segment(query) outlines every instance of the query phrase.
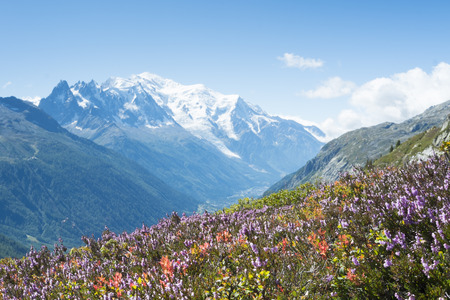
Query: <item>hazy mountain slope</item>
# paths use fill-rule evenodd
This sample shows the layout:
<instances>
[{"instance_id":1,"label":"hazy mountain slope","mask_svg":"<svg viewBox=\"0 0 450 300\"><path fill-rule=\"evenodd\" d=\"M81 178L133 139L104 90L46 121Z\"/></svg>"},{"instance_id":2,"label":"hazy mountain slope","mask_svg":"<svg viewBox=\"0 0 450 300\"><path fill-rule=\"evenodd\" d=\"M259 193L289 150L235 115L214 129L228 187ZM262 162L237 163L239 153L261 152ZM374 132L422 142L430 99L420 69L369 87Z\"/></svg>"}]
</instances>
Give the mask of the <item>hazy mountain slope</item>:
<instances>
[{"instance_id":1,"label":"hazy mountain slope","mask_svg":"<svg viewBox=\"0 0 450 300\"><path fill-rule=\"evenodd\" d=\"M123 105L121 101L128 103L126 99L143 99L155 103L152 97L145 94L135 98L127 93L122 97L116 96L120 93L110 89L103 91L94 90L98 86L91 82L91 89L89 93L81 87L81 89L93 104L89 108L77 106L76 110L70 109L70 102L84 101L79 96L75 97L65 81L61 81L48 98L41 100L40 107L50 113L60 118L59 122L72 132L116 151L133 160L176 189L186 193L202 202L210 200L218 200L223 201L241 191L249 189L255 186L268 186L272 178L268 174L256 171L236 159L226 156L216 148L206 141L194 136L179 125L161 109L156 116L151 116L141 110L122 111ZM67 119L59 114L59 110L66 113ZM128 120L127 114L131 114L134 123ZM75 86L88 87L83 83L79 83ZM261 192L261 188L254 193ZM67 94L73 95L67 98Z\"/></svg>"},{"instance_id":2,"label":"hazy mountain slope","mask_svg":"<svg viewBox=\"0 0 450 300\"><path fill-rule=\"evenodd\" d=\"M210 144L193 136L189 133L178 128L170 127L160 128L156 130L144 128L124 127L120 129L122 136L111 136L108 129L104 131L97 137L92 140L119 152L138 163L178 190L185 192L200 200L220 200L221 202L243 190L265 185L271 180L267 174L258 172L232 158L226 157ZM255 193L261 190L256 189Z\"/></svg>"},{"instance_id":3,"label":"hazy mountain slope","mask_svg":"<svg viewBox=\"0 0 450 300\"><path fill-rule=\"evenodd\" d=\"M395 145L398 140L402 142L413 136L434 126L441 126L447 116L450 112L450 100L444 103L430 108L423 113L406 121L399 124L391 123L385 123L370 127L358 129L344 134L324 145L316 157L309 161L301 168L296 172L285 177L270 188L265 194L282 189L290 189L308 181L313 182L317 180L332 181L336 180L341 172L350 171L355 165L363 165L369 160L374 160L389 152L391 145Z\"/></svg>"},{"instance_id":4,"label":"hazy mountain slope","mask_svg":"<svg viewBox=\"0 0 450 300\"><path fill-rule=\"evenodd\" d=\"M296 122L270 116L257 107L250 105L236 95L223 95L200 85L185 86L149 73L144 73L127 79L112 78L100 85L93 81L89 83L79 82L70 87L65 81L61 81L47 98L42 99L39 106L55 118L60 124L73 133L115 150L134 160L149 170L164 181L204 202L211 200L223 204L225 199L258 194L283 175L296 169L316 154L322 145L309 131L320 135L320 129L304 127Z\"/></svg>"},{"instance_id":5,"label":"hazy mountain slope","mask_svg":"<svg viewBox=\"0 0 450 300\"><path fill-rule=\"evenodd\" d=\"M6 236L0 233L0 258L8 257L12 257L19 258L24 256L30 249L31 248L27 247L21 243L16 240Z\"/></svg>"},{"instance_id":6,"label":"hazy mountain slope","mask_svg":"<svg viewBox=\"0 0 450 300\"><path fill-rule=\"evenodd\" d=\"M11 97L0 99L0 232L24 243L39 242L53 243L61 236L68 245L78 244L80 235L85 234L100 233L106 225L115 231L132 230L143 222L152 223L174 210L193 212L197 207L197 202L185 195L173 189L151 174L146 169L114 152L92 142L69 133L54 120L38 108Z\"/></svg>"}]
</instances>

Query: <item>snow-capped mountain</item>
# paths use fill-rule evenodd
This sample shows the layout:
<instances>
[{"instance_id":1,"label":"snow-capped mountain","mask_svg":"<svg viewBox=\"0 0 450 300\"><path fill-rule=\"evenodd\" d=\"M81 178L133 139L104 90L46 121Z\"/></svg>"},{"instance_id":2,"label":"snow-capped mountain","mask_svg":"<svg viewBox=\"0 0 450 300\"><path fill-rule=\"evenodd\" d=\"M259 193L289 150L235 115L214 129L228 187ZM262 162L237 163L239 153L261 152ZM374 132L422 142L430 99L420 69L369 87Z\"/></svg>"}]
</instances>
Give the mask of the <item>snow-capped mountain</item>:
<instances>
[{"instance_id":1,"label":"snow-capped mountain","mask_svg":"<svg viewBox=\"0 0 450 300\"><path fill-rule=\"evenodd\" d=\"M183 151L187 140L198 148L195 155L203 154L194 161L191 156L188 161L191 169L203 169L206 162L204 157L213 154L218 165L207 164L209 181L219 185L232 184L221 178L224 168L223 164L227 165L227 176L235 179L243 175L239 189L231 188L228 195L217 196L223 198L246 188L268 184L297 169L318 152L322 144L309 132L322 133L317 127L305 127L296 122L269 115L258 107L249 104L237 95L224 95L200 84L194 85L185 85L148 73L143 73L126 79L114 77L99 85L95 82L78 82L71 87L62 80L47 98L42 99L39 106L72 132L119 151L152 169L155 163L149 163L144 154L148 149L152 154L161 153L161 148L165 149L164 156L182 164L187 163L179 156ZM189 184L194 191L199 183L191 184L198 179L197 174L191 172ZM165 170L160 177L170 182L174 180ZM182 168L175 163L173 173L179 173ZM184 187L180 177L175 185ZM144 145L147 150L138 152ZM158 159L156 155L151 155L153 160Z\"/></svg>"}]
</instances>

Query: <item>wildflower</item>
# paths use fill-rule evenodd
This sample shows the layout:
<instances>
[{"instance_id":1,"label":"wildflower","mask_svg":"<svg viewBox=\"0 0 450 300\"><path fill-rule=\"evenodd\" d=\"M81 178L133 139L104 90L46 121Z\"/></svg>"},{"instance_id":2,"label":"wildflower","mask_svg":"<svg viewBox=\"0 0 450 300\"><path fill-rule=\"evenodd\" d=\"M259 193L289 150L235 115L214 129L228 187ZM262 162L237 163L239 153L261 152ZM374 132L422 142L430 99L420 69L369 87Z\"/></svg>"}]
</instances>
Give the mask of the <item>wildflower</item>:
<instances>
[{"instance_id":1,"label":"wildflower","mask_svg":"<svg viewBox=\"0 0 450 300\"><path fill-rule=\"evenodd\" d=\"M349 269L347 273L346 278L352 282L356 282L357 278L357 274L355 274L355 269Z\"/></svg>"},{"instance_id":2,"label":"wildflower","mask_svg":"<svg viewBox=\"0 0 450 300\"><path fill-rule=\"evenodd\" d=\"M250 246L252 250L256 255L257 253L258 255L259 251L256 245L252 243L250 243Z\"/></svg>"},{"instance_id":3,"label":"wildflower","mask_svg":"<svg viewBox=\"0 0 450 300\"><path fill-rule=\"evenodd\" d=\"M259 268L265 266L267 264L267 260L261 261L261 260L258 256L253 262L252 260L252 264L255 268Z\"/></svg>"},{"instance_id":4,"label":"wildflower","mask_svg":"<svg viewBox=\"0 0 450 300\"><path fill-rule=\"evenodd\" d=\"M326 253L329 247L326 241L324 240L319 243L319 253L322 257L323 258L325 259L326 257Z\"/></svg>"},{"instance_id":5,"label":"wildflower","mask_svg":"<svg viewBox=\"0 0 450 300\"><path fill-rule=\"evenodd\" d=\"M309 238L307 238L310 243L314 244L317 238L317 235L314 233L313 233L309 236L307 237Z\"/></svg>"},{"instance_id":6,"label":"wildflower","mask_svg":"<svg viewBox=\"0 0 450 300\"><path fill-rule=\"evenodd\" d=\"M203 254L205 255L210 246L210 244L206 242L204 244L199 246L200 249L202 253Z\"/></svg>"},{"instance_id":7,"label":"wildflower","mask_svg":"<svg viewBox=\"0 0 450 300\"><path fill-rule=\"evenodd\" d=\"M119 285L122 279L122 274L118 272L116 272L114 277L113 282L114 287L116 287L116 289Z\"/></svg>"},{"instance_id":8,"label":"wildflower","mask_svg":"<svg viewBox=\"0 0 450 300\"><path fill-rule=\"evenodd\" d=\"M163 274L165 274L167 277L172 278L173 276L173 272L174 272L172 263L168 258L168 256L163 256L160 262L161 268L162 266Z\"/></svg>"},{"instance_id":9,"label":"wildflower","mask_svg":"<svg viewBox=\"0 0 450 300\"><path fill-rule=\"evenodd\" d=\"M423 271L425 275L429 278L429 274L430 270L432 270L434 266L432 265L430 266L426 260L422 257L421 259L421 263L424 269Z\"/></svg>"},{"instance_id":10,"label":"wildflower","mask_svg":"<svg viewBox=\"0 0 450 300\"><path fill-rule=\"evenodd\" d=\"M341 228L347 228L349 225L347 221L343 220L341 220L339 224Z\"/></svg>"},{"instance_id":11,"label":"wildflower","mask_svg":"<svg viewBox=\"0 0 450 300\"><path fill-rule=\"evenodd\" d=\"M392 261L389 259L385 259L383 266L386 268L390 267L391 265L392 267Z\"/></svg>"},{"instance_id":12,"label":"wildflower","mask_svg":"<svg viewBox=\"0 0 450 300\"><path fill-rule=\"evenodd\" d=\"M231 241L231 234L226 230L225 230L222 232L217 233L216 238L217 242L221 242L222 241L227 243L227 242Z\"/></svg>"},{"instance_id":13,"label":"wildflower","mask_svg":"<svg viewBox=\"0 0 450 300\"><path fill-rule=\"evenodd\" d=\"M282 241L282 250L284 254L286 252L286 248L288 244L288 242L286 238L285 237Z\"/></svg>"},{"instance_id":14,"label":"wildflower","mask_svg":"<svg viewBox=\"0 0 450 300\"><path fill-rule=\"evenodd\" d=\"M185 239L184 244L187 248L191 248L190 247L194 242L191 240L186 240Z\"/></svg>"}]
</instances>

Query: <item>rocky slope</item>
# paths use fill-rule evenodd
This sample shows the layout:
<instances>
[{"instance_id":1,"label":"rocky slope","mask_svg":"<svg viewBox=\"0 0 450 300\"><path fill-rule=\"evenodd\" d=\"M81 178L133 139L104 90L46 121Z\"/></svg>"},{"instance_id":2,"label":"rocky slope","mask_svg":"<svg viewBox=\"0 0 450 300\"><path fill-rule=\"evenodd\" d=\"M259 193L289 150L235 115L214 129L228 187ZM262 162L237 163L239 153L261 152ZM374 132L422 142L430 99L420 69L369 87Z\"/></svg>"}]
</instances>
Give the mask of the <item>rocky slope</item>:
<instances>
[{"instance_id":1,"label":"rocky slope","mask_svg":"<svg viewBox=\"0 0 450 300\"><path fill-rule=\"evenodd\" d=\"M304 166L297 171L285 177L270 188L265 194L282 189L291 189L305 182L314 182L320 180L328 182L336 180L342 172L351 171L354 166L358 166L364 165L369 161L375 160L388 153L391 146L396 144L397 141L403 142L417 134L425 131L435 126L441 126L450 112L450 101L431 107L421 114L405 121L399 124L391 123L384 123L371 127L358 129L347 133L325 144L316 157L307 162Z\"/></svg>"},{"instance_id":2,"label":"rocky slope","mask_svg":"<svg viewBox=\"0 0 450 300\"><path fill-rule=\"evenodd\" d=\"M443 153L440 148L444 142L450 141L450 114L441 127L433 127L412 137L404 142L387 154L373 162L374 166L383 167L388 165L401 166L412 161L422 160L426 160L434 155L442 155Z\"/></svg>"}]
</instances>

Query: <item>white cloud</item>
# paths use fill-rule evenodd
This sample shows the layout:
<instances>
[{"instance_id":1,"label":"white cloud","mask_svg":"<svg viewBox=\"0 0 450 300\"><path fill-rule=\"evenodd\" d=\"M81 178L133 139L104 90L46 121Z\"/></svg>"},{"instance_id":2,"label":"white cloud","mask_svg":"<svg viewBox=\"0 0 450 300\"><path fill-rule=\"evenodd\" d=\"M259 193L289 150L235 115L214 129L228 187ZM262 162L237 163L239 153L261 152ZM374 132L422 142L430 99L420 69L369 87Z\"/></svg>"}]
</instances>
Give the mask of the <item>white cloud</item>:
<instances>
[{"instance_id":1,"label":"white cloud","mask_svg":"<svg viewBox=\"0 0 450 300\"><path fill-rule=\"evenodd\" d=\"M326 99L335 98L350 94L356 88L356 84L350 81L346 81L338 77L332 77L325 81L317 88L313 90L303 91L301 94L309 98L319 98Z\"/></svg>"},{"instance_id":2,"label":"white cloud","mask_svg":"<svg viewBox=\"0 0 450 300\"><path fill-rule=\"evenodd\" d=\"M355 108L360 110L368 115L366 123L377 123L385 121L390 121L399 122L418 114L419 114L429 107L443 102L450 99L450 65L446 63L440 63L428 74L420 68L415 68L403 73L399 73L387 78L378 78L368 82L359 87L351 96L350 102Z\"/></svg>"},{"instance_id":3,"label":"white cloud","mask_svg":"<svg viewBox=\"0 0 450 300\"><path fill-rule=\"evenodd\" d=\"M13 83L10 81L9 81L3 85L2 88L5 89Z\"/></svg>"},{"instance_id":4,"label":"white cloud","mask_svg":"<svg viewBox=\"0 0 450 300\"><path fill-rule=\"evenodd\" d=\"M318 59L308 58L304 58L300 56L292 54L293 53L283 53L285 54L281 57L277 57L277 59L283 62L287 66L285 67L296 68L300 69L317 68L322 67L324 63L322 60Z\"/></svg>"},{"instance_id":5,"label":"white cloud","mask_svg":"<svg viewBox=\"0 0 450 300\"><path fill-rule=\"evenodd\" d=\"M350 109L346 109L341 111L336 119L328 118L318 126L326 135L326 140L329 141L334 138L335 138L348 131L366 126L361 118L361 115L355 111Z\"/></svg>"},{"instance_id":6,"label":"white cloud","mask_svg":"<svg viewBox=\"0 0 450 300\"><path fill-rule=\"evenodd\" d=\"M349 99L351 109L343 110L336 119L326 119L319 127L330 137L336 137L345 132L365 126L372 126L386 121L393 122L401 122L416 115L421 113L431 106L442 103L450 99L450 65L443 62L434 67L429 74L418 67L402 73L395 74L389 77L377 78L367 82L354 89Z\"/></svg>"}]
</instances>

